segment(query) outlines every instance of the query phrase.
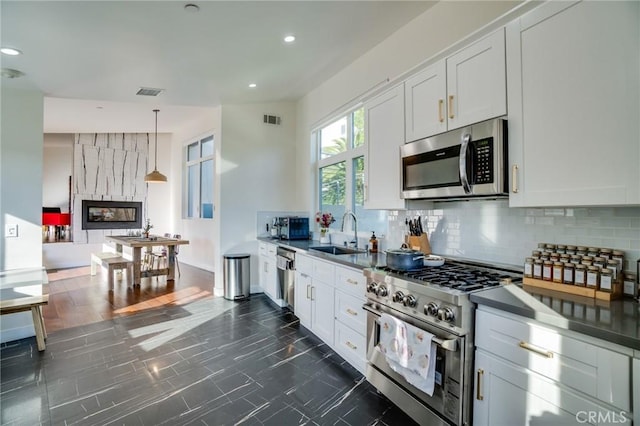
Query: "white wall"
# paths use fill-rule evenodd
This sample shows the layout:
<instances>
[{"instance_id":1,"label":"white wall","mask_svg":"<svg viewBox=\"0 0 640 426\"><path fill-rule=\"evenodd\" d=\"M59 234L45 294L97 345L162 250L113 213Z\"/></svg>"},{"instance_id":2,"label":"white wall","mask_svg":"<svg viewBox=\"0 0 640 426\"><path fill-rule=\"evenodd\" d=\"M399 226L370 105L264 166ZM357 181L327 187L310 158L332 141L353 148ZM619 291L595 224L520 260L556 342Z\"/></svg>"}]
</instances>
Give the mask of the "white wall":
<instances>
[{"instance_id":1,"label":"white wall","mask_svg":"<svg viewBox=\"0 0 640 426\"><path fill-rule=\"evenodd\" d=\"M220 246L215 273L216 287L219 293L223 283L222 268L222 255L230 253L251 253L252 284L258 282L256 218L259 211L269 211L294 210L297 203L295 196L295 173L296 165L295 144L296 118L295 103L283 103L243 105L223 105L222 110L222 142L220 154L221 158L217 171L220 183L218 209L220 224ZM281 117L281 125L263 124L263 114L271 114Z\"/></svg>"},{"instance_id":2,"label":"white wall","mask_svg":"<svg viewBox=\"0 0 640 426\"><path fill-rule=\"evenodd\" d=\"M42 206L43 124L43 96L41 92L28 90L11 89L3 85L1 93L0 172L0 231L3 235L0 239L0 270L40 267L42 263L42 241L41 220ZM2 316L0 341L4 342L35 335L30 313L27 312ZM18 238L6 238L4 234L5 224L18 224Z\"/></svg>"},{"instance_id":3,"label":"white wall","mask_svg":"<svg viewBox=\"0 0 640 426\"><path fill-rule=\"evenodd\" d=\"M43 198L41 206L52 207L60 207L62 212L69 212L69 177L72 176L73 158L73 134L50 134L44 134L43 178L42 187Z\"/></svg>"}]
</instances>

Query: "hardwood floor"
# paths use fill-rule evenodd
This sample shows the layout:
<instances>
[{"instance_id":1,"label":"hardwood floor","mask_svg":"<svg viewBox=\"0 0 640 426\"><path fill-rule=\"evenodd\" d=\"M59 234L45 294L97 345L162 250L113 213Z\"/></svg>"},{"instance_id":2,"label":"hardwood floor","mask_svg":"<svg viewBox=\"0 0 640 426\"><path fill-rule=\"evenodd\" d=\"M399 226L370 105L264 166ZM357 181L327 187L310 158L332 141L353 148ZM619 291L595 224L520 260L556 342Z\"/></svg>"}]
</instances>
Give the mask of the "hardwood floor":
<instances>
[{"instance_id":1,"label":"hardwood floor","mask_svg":"<svg viewBox=\"0 0 640 426\"><path fill-rule=\"evenodd\" d=\"M91 277L89 266L78 268L48 271L49 283L49 304L43 307L43 314L47 331L50 332L130 315L161 306L174 306L213 297L214 273L180 263L181 276L176 275L175 281L168 284L165 277L143 278L140 286L134 289L126 280L126 274L122 274L122 280L116 280L113 293L109 293L105 269L99 269L97 275Z\"/></svg>"}]
</instances>

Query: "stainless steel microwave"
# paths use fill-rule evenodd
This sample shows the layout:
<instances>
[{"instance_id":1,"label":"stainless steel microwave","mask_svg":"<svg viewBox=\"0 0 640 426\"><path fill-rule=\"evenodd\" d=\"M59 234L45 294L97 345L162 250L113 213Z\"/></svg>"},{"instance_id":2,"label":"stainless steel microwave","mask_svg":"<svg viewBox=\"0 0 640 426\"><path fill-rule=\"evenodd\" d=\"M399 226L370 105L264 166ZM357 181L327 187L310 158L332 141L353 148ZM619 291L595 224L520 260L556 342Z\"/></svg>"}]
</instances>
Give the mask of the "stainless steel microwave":
<instances>
[{"instance_id":1,"label":"stainless steel microwave","mask_svg":"<svg viewBox=\"0 0 640 426\"><path fill-rule=\"evenodd\" d=\"M503 118L490 120L403 145L401 149L402 197L406 199L447 199L504 197L508 195L507 154L507 122Z\"/></svg>"}]
</instances>

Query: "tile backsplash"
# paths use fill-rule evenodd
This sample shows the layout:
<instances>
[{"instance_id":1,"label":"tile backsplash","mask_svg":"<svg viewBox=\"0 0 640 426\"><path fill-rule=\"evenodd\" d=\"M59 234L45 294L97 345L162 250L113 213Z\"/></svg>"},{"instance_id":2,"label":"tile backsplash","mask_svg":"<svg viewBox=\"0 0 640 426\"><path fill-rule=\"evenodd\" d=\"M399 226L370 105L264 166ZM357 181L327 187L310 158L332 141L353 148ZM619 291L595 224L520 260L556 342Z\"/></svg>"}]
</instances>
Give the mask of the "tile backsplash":
<instances>
[{"instance_id":1,"label":"tile backsplash","mask_svg":"<svg viewBox=\"0 0 640 426\"><path fill-rule=\"evenodd\" d=\"M522 266L524 260L539 242L619 249L625 251L625 270L635 272L636 260L640 258L640 207L549 208L508 208L508 200L484 201L437 202L429 209L388 212L389 224L387 236L387 247L400 247L405 230L405 218L414 218L420 215L434 253L446 256L452 256L511 265Z\"/></svg>"}]
</instances>

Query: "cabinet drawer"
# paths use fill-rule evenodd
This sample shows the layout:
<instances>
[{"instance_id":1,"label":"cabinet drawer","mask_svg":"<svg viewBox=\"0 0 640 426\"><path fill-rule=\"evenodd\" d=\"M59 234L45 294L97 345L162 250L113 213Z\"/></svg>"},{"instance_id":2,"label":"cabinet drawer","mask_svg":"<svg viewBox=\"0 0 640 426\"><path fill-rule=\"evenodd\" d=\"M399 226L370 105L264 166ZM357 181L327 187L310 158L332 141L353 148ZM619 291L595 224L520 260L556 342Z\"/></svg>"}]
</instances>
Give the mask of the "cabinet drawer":
<instances>
[{"instance_id":1,"label":"cabinet drawer","mask_svg":"<svg viewBox=\"0 0 640 426\"><path fill-rule=\"evenodd\" d=\"M271 256L275 257L277 253L277 246L270 244L267 243L266 246L267 253L270 257Z\"/></svg>"},{"instance_id":2,"label":"cabinet drawer","mask_svg":"<svg viewBox=\"0 0 640 426\"><path fill-rule=\"evenodd\" d=\"M562 334L557 331L521 317L501 315L480 310L476 312L476 346L482 348L514 363L591 396L625 410L630 411L630 357Z\"/></svg>"},{"instance_id":3,"label":"cabinet drawer","mask_svg":"<svg viewBox=\"0 0 640 426\"><path fill-rule=\"evenodd\" d=\"M364 373L366 362L366 346L365 348L366 339L364 335L357 333L350 328L338 321L335 321L335 333L334 348L341 356L362 373Z\"/></svg>"},{"instance_id":4,"label":"cabinet drawer","mask_svg":"<svg viewBox=\"0 0 640 426\"><path fill-rule=\"evenodd\" d=\"M313 261L313 274L312 274L314 281L318 280L333 286L335 277L335 266L331 263L329 263L315 259Z\"/></svg>"},{"instance_id":5,"label":"cabinet drawer","mask_svg":"<svg viewBox=\"0 0 640 426\"><path fill-rule=\"evenodd\" d=\"M335 311L336 319L361 334L366 334L366 313L362 308L365 301L364 298L358 298L340 291L335 291Z\"/></svg>"},{"instance_id":6,"label":"cabinet drawer","mask_svg":"<svg viewBox=\"0 0 640 426\"><path fill-rule=\"evenodd\" d=\"M298 253L295 258L295 269L300 272L309 275L313 275L313 259L308 256L302 255Z\"/></svg>"},{"instance_id":7,"label":"cabinet drawer","mask_svg":"<svg viewBox=\"0 0 640 426\"><path fill-rule=\"evenodd\" d=\"M261 242L259 244L259 255L262 256L267 256L267 243Z\"/></svg>"},{"instance_id":8,"label":"cabinet drawer","mask_svg":"<svg viewBox=\"0 0 640 426\"><path fill-rule=\"evenodd\" d=\"M362 272L362 271L350 268L339 266L335 266L335 282L336 288L350 293L356 296L365 296L366 280Z\"/></svg>"}]
</instances>

